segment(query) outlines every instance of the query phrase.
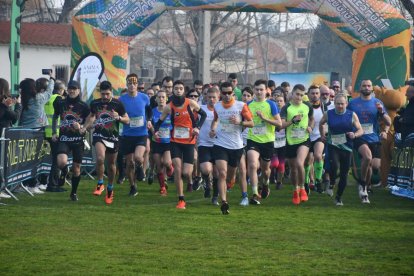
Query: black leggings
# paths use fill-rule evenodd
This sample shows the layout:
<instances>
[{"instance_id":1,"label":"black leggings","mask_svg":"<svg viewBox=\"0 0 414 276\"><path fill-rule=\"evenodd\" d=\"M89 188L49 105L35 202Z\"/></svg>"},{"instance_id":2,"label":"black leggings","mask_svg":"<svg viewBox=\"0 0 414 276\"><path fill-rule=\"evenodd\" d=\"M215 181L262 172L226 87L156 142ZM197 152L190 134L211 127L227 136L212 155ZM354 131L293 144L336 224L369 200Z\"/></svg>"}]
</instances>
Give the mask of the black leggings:
<instances>
[{"instance_id":1,"label":"black leggings","mask_svg":"<svg viewBox=\"0 0 414 276\"><path fill-rule=\"evenodd\" d=\"M334 186L337 175L337 171L339 167L339 180L337 192L337 197L341 197L344 191L347 184L347 179L349 170L351 163L351 156L352 152L350 151L343 150L329 144L328 145L329 156L328 154L330 169L329 173L330 177L330 186Z\"/></svg>"}]
</instances>

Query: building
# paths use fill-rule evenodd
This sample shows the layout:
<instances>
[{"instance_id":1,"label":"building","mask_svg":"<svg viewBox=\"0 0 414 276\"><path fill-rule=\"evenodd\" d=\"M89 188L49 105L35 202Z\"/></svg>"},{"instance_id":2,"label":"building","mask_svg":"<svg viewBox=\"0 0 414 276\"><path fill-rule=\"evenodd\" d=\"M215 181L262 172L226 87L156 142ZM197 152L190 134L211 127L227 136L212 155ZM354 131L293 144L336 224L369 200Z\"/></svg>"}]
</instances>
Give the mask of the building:
<instances>
[{"instance_id":1,"label":"building","mask_svg":"<svg viewBox=\"0 0 414 276\"><path fill-rule=\"evenodd\" d=\"M37 79L41 76L42 69L53 69L56 78L66 82L68 81L70 72L71 44L71 25L67 24L41 23L27 23L23 22L21 25L22 34L21 32L20 63L20 79L29 78ZM0 77L4 78L10 82L10 61L9 57L10 29L10 21L0 21L0 58L2 66L0 68Z\"/></svg>"}]
</instances>

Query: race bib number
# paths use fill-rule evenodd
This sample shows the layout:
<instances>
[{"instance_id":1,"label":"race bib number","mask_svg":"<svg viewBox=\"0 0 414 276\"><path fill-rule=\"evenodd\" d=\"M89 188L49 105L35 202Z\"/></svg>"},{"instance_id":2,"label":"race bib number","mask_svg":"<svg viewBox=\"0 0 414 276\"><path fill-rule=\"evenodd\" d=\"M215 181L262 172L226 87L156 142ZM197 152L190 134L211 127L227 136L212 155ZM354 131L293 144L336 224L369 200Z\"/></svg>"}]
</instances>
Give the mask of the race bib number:
<instances>
[{"instance_id":1,"label":"race bib number","mask_svg":"<svg viewBox=\"0 0 414 276\"><path fill-rule=\"evenodd\" d=\"M174 138L183 139L188 139L190 136L189 128L181 127L176 127L174 130Z\"/></svg>"},{"instance_id":2,"label":"race bib number","mask_svg":"<svg viewBox=\"0 0 414 276\"><path fill-rule=\"evenodd\" d=\"M372 134L373 132L373 124L361 124L363 131L364 129L364 134Z\"/></svg>"},{"instance_id":3,"label":"race bib number","mask_svg":"<svg viewBox=\"0 0 414 276\"><path fill-rule=\"evenodd\" d=\"M346 135L344 134L332 134L331 137L331 141L333 145L338 145L345 144L347 142Z\"/></svg>"},{"instance_id":4,"label":"race bib number","mask_svg":"<svg viewBox=\"0 0 414 276\"><path fill-rule=\"evenodd\" d=\"M286 146L286 141L285 137L281 138L276 138L274 142L274 148L280 148Z\"/></svg>"},{"instance_id":5,"label":"race bib number","mask_svg":"<svg viewBox=\"0 0 414 276\"><path fill-rule=\"evenodd\" d=\"M267 133L267 129L265 125L263 124L259 124L261 125L254 126L252 129L252 133L255 135L263 135Z\"/></svg>"},{"instance_id":6,"label":"race bib number","mask_svg":"<svg viewBox=\"0 0 414 276\"><path fill-rule=\"evenodd\" d=\"M170 129L168 128L160 128L159 131L159 137L162 138L170 138Z\"/></svg>"},{"instance_id":7,"label":"race bib number","mask_svg":"<svg viewBox=\"0 0 414 276\"><path fill-rule=\"evenodd\" d=\"M106 140L102 139L103 144L108 148L109 148L113 149L114 147L114 143Z\"/></svg>"},{"instance_id":8,"label":"race bib number","mask_svg":"<svg viewBox=\"0 0 414 276\"><path fill-rule=\"evenodd\" d=\"M229 122L221 121L223 122L220 122L221 131L225 132L230 133L235 131L235 125Z\"/></svg>"},{"instance_id":9,"label":"race bib number","mask_svg":"<svg viewBox=\"0 0 414 276\"><path fill-rule=\"evenodd\" d=\"M292 138L301 139L305 138L306 136L306 130L302 128L293 128L291 134L292 134Z\"/></svg>"},{"instance_id":10,"label":"race bib number","mask_svg":"<svg viewBox=\"0 0 414 276\"><path fill-rule=\"evenodd\" d=\"M134 117L130 118L130 127L133 128L140 127L144 126L144 120L143 116L138 116L140 117Z\"/></svg>"}]
</instances>

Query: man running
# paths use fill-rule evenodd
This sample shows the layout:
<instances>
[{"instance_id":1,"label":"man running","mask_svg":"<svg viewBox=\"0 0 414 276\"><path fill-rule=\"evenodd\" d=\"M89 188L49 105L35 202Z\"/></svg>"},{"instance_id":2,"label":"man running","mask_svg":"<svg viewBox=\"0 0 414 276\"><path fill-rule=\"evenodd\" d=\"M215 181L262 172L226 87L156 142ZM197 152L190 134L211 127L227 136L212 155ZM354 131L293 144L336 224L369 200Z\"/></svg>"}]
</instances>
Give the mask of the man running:
<instances>
[{"instance_id":1,"label":"man running","mask_svg":"<svg viewBox=\"0 0 414 276\"><path fill-rule=\"evenodd\" d=\"M107 192L105 198L105 203L110 205L113 201L113 184L115 179L117 154L119 146L119 123L128 124L129 122L129 118L122 103L118 100L113 98L112 85L109 81L103 81L100 85L100 92L101 98L92 101L90 105L91 112L86 121L84 128L89 129L94 127L93 138L93 145L95 146L96 156L96 171L98 179L98 182L93 194L97 196L101 195L105 188L103 183L104 169L104 163L107 162L107 169L108 179Z\"/></svg>"},{"instance_id":2,"label":"man running","mask_svg":"<svg viewBox=\"0 0 414 276\"><path fill-rule=\"evenodd\" d=\"M147 144L148 130L152 125L150 121L152 117L152 111L149 99L147 95L143 93L138 93L138 78L136 74L132 73L127 76L127 86L128 92L120 97L119 99L124 106L130 120L128 124L124 124L121 141L121 149L126 159L127 174L130 182L130 196L134 196L139 195L135 181L135 163L137 163L137 169L142 171L143 176L143 170L144 156Z\"/></svg>"},{"instance_id":3,"label":"man running","mask_svg":"<svg viewBox=\"0 0 414 276\"><path fill-rule=\"evenodd\" d=\"M290 169L291 181L294 187L293 197L292 201L296 206L302 202L308 201L308 197L304 185L305 178L304 163L309 151L310 144L309 135L313 129L313 109L309 104L302 101L302 98L305 94L305 86L298 84L292 88L292 98L290 102L283 107L281 113L282 123L282 127L286 129L286 137L287 141L286 152L286 156Z\"/></svg>"},{"instance_id":4,"label":"man running","mask_svg":"<svg viewBox=\"0 0 414 276\"><path fill-rule=\"evenodd\" d=\"M238 165L243 153L243 142L241 134L244 127L253 127L252 115L246 103L235 100L232 84L228 82L221 83L221 92L222 100L214 105L214 119L211 125L210 137L216 137L213 149L213 155L218 173L218 182L219 192L221 199L221 210L224 215L229 214L229 206L227 199L226 179L229 180L233 179Z\"/></svg>"},{"instance_id":5,"label":"man running","mask_svg":"<svg viewBox=\"0 0 414 276\"><path fill-rule=\"evenodd\" d=\"M254 85L254 92L255 98L248 104L253 116L254 127L249 130L247 138L247 146L246 146L248 165L248 171L252 188L253 195L249 202L254 205L260 205L259 197L258 186L259 181L257 173L259 161L260 159L261 177L261 198L266 198L270 195L269 180L271 171L270 166L270 161L272 157L275 138L275 127L281 127L282 125L278 109L274 101L266 99L267 87L267 80L257 80Z\"/></svg>"},{"instance_id":6,"label":"man running","mask_svg":"<svg viewBox=\"0 0 414 276\"><path fill-rule=\"evenodd\" d=\"M80 92L80 86L77 81L71 80L68 85L68 97L64 100L54 102L54 108L55 112L52 121L52 140L55 141L59 140L57 161L58 166L62 171L59 181L61 182L65 180L68 169L67 170L68 155L71 151L73 156L72 171L73 173L71 183L72 187L70 197L71 201L78 201L77 190L80 180L80 169L82 161L84 148L84 137L86 130L82 126L90 112L88 105L81 101ZM57 137L57 121L60 116L60 120L59 137Z\"/></svg>"},{"instance_id":7,"label":"man running","mask_svg":"<svg viewBox=\"0 0 414 276\"><path fill-rule=\"evenodd\" d=\"M391 124L391 120L386 111L383 103L378 99L372 96L372 82L369 80L364 80L361 82L360 93L360 97L352 100L349 104L348 109L356 113L364 131L364 135L354 140L354 148L361 157L361 175L359 183L359 193L362 203L368 204L370 202L368 198L367 187L370 183L373 169L379 170L380 166L380 150L381 144L380 139L386 139ZM385 125L385 130L381 132L379 122L381 119Z\"/></svg>"}]
</instances>

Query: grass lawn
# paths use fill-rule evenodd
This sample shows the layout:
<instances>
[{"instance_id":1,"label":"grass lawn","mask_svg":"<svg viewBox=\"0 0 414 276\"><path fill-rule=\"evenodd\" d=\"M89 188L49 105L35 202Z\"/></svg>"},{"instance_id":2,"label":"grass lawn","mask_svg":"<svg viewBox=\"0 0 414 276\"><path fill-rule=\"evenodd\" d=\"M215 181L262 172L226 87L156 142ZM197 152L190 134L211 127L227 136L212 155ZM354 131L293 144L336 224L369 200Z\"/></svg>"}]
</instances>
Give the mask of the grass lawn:
<instances>
[{"instance_id":1,"label":"grass lawn","mask_svg":"<svg viewBox=\"0 0 414 276\"><path fill-rule=\"evenodd\" d=\"M8 206L0 206L0 275L110 275L142 274L213 275L223 274L246 275L313 275L317 274L404 275L414 275L414 201L393 196L383 189L375 189L369 205L362 205L359 200L356 186L352 182L347 188L343 197L344 207L336 207L332 199L325 194L312 193L308 202L295 207L291 202L291 187L287 185L277 192L273 187L271 195L259 206L239 207L240 192L237 188L230 192L230 215L223 217L218 206L213 206L208 199L204 199L202 190L186 195L187 210L175 210L176 199L174 186L170 184L169 197L159 197L157 183L150 185L140 183L138 197L128 198L128 183L116 186L114 204L106 207L102 197L92 197L95 182L82 179L78 193L80 202L69 202L69 193L50 193L33 197L18 193L19 201L1 200Z\"/></svg>"}]
</instances>

